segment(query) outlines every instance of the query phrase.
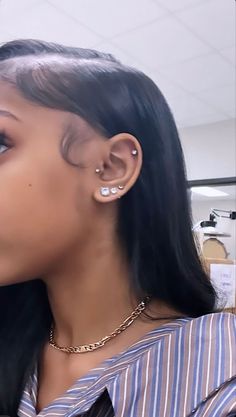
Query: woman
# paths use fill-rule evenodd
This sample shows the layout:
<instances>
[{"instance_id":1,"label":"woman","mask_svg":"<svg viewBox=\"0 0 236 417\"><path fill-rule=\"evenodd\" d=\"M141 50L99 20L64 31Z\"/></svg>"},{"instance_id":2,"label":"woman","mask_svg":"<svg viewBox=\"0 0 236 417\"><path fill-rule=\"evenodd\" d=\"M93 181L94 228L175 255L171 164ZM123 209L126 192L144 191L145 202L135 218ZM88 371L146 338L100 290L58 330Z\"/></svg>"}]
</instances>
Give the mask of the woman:
<instances>
[{"instance_id":1,"label":"woman","mask_svg":"<svg viewBox=\"0 0 236 417\"><path fill-rule=\"evenodd\" d=\"M215 313L216 295L198 257L191 230L191 220L182 150L174 121L165 99L152 81L141 72L123 65L108 54L33 40L21 40L2 45L0 49L0 213L1 224L0 245L1 318L0 335L0 414L9 416L164 417L202 417L235 415L236 366L235 361L235 317L226 313Z\"/></svg>"}]
</instances>

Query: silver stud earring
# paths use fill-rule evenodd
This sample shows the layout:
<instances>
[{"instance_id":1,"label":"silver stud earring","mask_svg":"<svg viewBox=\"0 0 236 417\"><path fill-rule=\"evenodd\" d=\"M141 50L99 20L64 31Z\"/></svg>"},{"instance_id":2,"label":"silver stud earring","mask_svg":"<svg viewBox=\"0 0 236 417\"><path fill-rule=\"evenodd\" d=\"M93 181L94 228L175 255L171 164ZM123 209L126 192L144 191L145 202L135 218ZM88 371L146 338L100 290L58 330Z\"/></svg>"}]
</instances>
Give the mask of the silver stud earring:
<instances>
[{"instance_id":1,"label":"silver stud earring","mask_svg":"<svg viewBox=\"0 0 236 417\"><path fill-rule=\"evenodd\" d=\"M138 152L137 149L133 149L131 152L132 155L135 156L139 153Z\"/></svg>"},{"instance_id":2,"label":"silver stud earring","mask_svg":"<svg viewBox=\"0 0 236 417\"><path fill-rule=\"evenodd\" d=\"M110 191L112 192L110 193L114 195L117 194L118 190L118 188L116 187L112 187Z\"/></svg>"},{"instance_id":3,"label":"silver stud earring","mask_svg":"<svg viewBox=\"0 0 236 417\"><path fill-rule=\"evenodd\" d=\"M104 196L109 196L110 194L110 189L107 187L101 187L100 190L101 195Z\"/></svg>"},{"instance_id":4,"label":"silver stud earring","mask_svg":"<svg viewBox=\"0 0 236 417\"><path fill-rule=\"evenodd\" d=\"M97 168L96 167L95 173L98 174L101 172L101 169Z\"/></svg>"},{"instance_id":5,"label":"silver stud earring","mask_svg":"<svg viewBox=\"0 0 236 417\"><path fill-rule=\"evenodd\" d=\"M124 188L124 186L123 185L119 185L118 188L119 190L123 190Z\"/></svg>"}]
</instances>

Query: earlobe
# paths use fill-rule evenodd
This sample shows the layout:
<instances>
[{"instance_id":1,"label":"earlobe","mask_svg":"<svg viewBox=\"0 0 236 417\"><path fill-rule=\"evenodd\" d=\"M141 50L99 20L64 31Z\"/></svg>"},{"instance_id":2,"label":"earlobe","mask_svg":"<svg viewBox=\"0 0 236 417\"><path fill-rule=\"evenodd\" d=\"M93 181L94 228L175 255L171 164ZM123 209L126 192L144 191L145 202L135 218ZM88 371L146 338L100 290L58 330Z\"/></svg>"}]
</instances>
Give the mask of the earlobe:
<instances>
[{"instance_id":1,"label":"earlobe","mask_svg":"<svg viewBox=\"0 0 236 417\"><path fill-rule=\"evenodd\" d=\"M123 196L134 184L136 182L141 170L142 164L142 150L140 145L136 138L129 134L123 133L125 134L119 134L107 141L108 152L106 160L103 161L103 168L96 167L95 172L99 176L99 181L97 189L94 193L95 200L102 203L113 201Z\"/></svg>"},{"instance_id":2,"label":"earlobe","mask_svg":"<svg viewBox=\"0 0 236 417\"><path fill-rule=\"evenodd\" d=\"M108 187L101 187L97 190L96 190L94 194L94 198L97 202L104 203L114 201L121 198L124 193L120 191L123 191L125 187L122 185L118 185L120 186Z\"/></svg>"}]
</instances>

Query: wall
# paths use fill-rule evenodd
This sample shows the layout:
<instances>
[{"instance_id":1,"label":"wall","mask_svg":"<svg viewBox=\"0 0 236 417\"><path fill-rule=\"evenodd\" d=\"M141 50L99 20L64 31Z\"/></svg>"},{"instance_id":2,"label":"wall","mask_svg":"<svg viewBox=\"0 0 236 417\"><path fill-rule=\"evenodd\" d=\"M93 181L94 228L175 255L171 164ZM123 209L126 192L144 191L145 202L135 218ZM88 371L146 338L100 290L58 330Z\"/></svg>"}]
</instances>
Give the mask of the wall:
<instances>
[{"instance_id":1,"label":"wall","mask_svg":"<svg viewBox=\"0 0 236 417\"><path fill-rule=\"evenodd\" d=\"M211 124L193 127L185 128L179 130L181 142L183 147L186 163L188 180L222 177L227 177L236 176L236 139L235 120L233 119Z\"/></svg>"}]
</instances>

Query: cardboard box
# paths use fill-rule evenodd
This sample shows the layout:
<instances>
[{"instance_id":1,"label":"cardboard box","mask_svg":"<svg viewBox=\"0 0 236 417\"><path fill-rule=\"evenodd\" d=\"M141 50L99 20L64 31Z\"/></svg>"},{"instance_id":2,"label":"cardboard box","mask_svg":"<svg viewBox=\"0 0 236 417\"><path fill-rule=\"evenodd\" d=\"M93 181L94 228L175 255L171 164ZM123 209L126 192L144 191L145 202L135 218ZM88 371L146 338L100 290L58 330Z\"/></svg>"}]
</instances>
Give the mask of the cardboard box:
<instances>
[{"instance_id":1,"label":"cardboard box","mask_svg":"<svg viewBox=\"0 0 236 417\"><path fill-rule=\"evenodd\" d=\"M236 261L223 258L222 259L216 258L202 258L203 265L210 278L211 274L211 266L212 264L225 265L236 265ZM236 314L236 292L235 294L235 307L227 308L224 309L224 311L226 311Z\"/></svg>"}]
</instances>

